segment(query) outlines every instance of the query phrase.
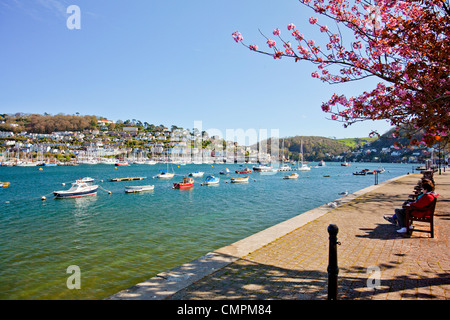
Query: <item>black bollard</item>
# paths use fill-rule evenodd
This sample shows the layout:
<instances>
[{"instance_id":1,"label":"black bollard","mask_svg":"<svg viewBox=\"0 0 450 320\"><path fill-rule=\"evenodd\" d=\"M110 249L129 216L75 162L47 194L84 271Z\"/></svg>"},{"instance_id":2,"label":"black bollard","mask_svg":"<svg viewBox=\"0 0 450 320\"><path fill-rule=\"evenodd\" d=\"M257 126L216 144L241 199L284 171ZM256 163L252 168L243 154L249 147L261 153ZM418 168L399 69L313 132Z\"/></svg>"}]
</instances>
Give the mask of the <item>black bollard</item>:
<instances>
[{"instance_id":1,"label":"black bollard","mask_svg":"<svg viewBox=\"0 0 450 320\"><path fill-rule=\"evenodd\" d=\"M338 284L338 274L339 272L337 260L337 245L339 244L337 240L338 227L334 224L330 224L327 229L329 234L329 264L327 269L328 275L328 300L337 300Z\"/></svg>"}]
</instances>

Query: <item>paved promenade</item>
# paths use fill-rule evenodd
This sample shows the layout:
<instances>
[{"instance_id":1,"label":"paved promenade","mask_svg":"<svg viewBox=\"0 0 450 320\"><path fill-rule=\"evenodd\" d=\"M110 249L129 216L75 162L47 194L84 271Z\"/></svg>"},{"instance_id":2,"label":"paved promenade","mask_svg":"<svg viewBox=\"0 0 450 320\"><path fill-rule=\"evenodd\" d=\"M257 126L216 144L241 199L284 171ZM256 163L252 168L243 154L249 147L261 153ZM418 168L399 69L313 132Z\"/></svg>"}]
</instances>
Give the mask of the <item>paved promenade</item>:
<instances>
[{"instance_id":1,"label":"paved promenade","mask_svg":"<svg viewBox=\"0 0 450 320\"><path fill-rule=\"evenodd\" d=\"M422 175L413 174L390 180L338 199L336 208L325 205L307 212L257 234L215 251L189 263L158 275L146 281L113 296L108 299L147 299L151 300L172 299L176 300L233 299L275 299L320 300L327 299L328 236L327 227L335 223L339 229L338 263L339 267L338 287L338 299L410 300L415 299L450 299L450 261L449 238L450 212L450 169L440 175L435 172L436 193L440 194L436 207L435 226L435 237L431 239L428 233L414 232L411 237L397 234L396 227L383 219L383 215L393 214L395 208L400 208ZM368 279L374 279L379 274L379 288L375 289L367 287ZM379 271L369 275L368 270ZM378 284L374 281L368 281L372 284Z\"/></svg>"}]
</instances>

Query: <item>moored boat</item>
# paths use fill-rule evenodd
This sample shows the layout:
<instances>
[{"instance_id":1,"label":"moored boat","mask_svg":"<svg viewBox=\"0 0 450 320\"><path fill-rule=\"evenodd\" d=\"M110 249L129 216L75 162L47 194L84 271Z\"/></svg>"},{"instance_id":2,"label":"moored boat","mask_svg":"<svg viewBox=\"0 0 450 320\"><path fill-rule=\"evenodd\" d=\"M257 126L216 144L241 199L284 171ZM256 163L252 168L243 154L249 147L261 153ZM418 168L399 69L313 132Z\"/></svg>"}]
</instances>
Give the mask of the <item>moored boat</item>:
<instances>
[{"instance_id":1,"label":"moored boat","mask_svg":"<svg viewBox=\"0 0 450 320\"><path fill-rule=\"evenodd\" d=\"M272 166L264 165L260 165L258 166L254 166L253 169L254 172L272 172Z\"/></svg>"},{"instance_id":2,"label":"moored boat","mask_svg":"<svg viewBox=\"0 0 450 320\"><path fill-rule=\"evenodd\" d=\"M225 175L226 175L230 174L230 170L227 168L223 169L225 170L220 171L220 174Z\"/></svg>"},{"instance_id":3,"label":"moored boat","mask_svg":"<svg viewBox=\"0 0 450 320\"><path fill-rule=\"evenodd\" d=\"M302 163L300 167L299 165L298 171L310 171L311 169L311 167L304 163L303 164Z\"/></svg>"},{"instance_id":4,"label":"moored boat","mask_svg":"<svg viewBox=\"0 0 450 320\"><path fill-rule=\"evenodd\" d=\"M249 176L245 176L247 177L231 178L231 183L243 183L248 182L249 178Z\"/></svg>"},{"instance_id":5,"label":"moored boat","mask_svg":"<svg viewBox=\"0 0 450 320\"><path fill-rule=\"evenodd\" d=\"M200 172L199 171L195 172L189 173L189 176L192 177L202 177L204 174L204 172Z\"/></svg>"},{"instance_id":6,"label":"moored boat","mask_svg":"<svg viewBox=\"0 0 450 320\"><path fill-rule=\"evenodd\" d=\"M125 161L120 161L116 163L115 166L129 166L129 163Z\"/></svg>"},{"instance_id":7,"label":"moored boat","mask_svg":"<svg viewBox=\"0 0 450 320\"><path fill-rule=\"evenodd\" d=\"M72 183L72 187L70 189L66 190L58 191L54 191L55 198L72 198L88 196L95 195L97 194L98 185L88 185L87 183L80 181L82 180L77 180L76 182Z\"/></svg>"},{"instance_id":8,"label":"moored boat","mask_svg":"<svg viewBox=\"0 0 450 320\"><path fill-rule=\"evenodd\" d=\"M90 177L85 177L81 179L81 181L86 183L90 183L94 181L94 179Z\"/></svg>"},{"instance_id":9,"label":"moored boat","mask_svg":"<svg viewBox=\"0 0 450 320\"><path fill-rule=\"evenodd\" d=\"M174 177L175 173L171 173L166 171L161 171L161 173L160 173L155 177L162 179L170 179Z\"/></svg>"},{"instance_id":10,"label":"moored boat","mask_svg":"<svg viewBox=\"0 0 450 320\"><path fill-rule=\"evenodd\" d=\"M205 185L215 185L219 184L220 180L221 179L212 175L208 175L210 176L207 176L204 182Z\"/></svg>"},{"instance_id":11,"label":"moored boat","mask_svg":"<svg viewBox=\"0 0 450 320\"><path fill-rule=\"evenodd\" d=\"M247 168L245 168L242 170L237 170L234 172L241 174L251 173L252 171L252 170L246 167Z\"/></svg>"},{"instance_id":12,"label":"moored boat","mask_svg":"<svg viewBox=\"0 0 450 320\"><path fill-rule=\"evenodd\" d=\"M134 193L146 191L150 191L154 190L154 185L144 185L140 186L126 186L125 188L125 192L128 193Z\"/></svg>"},{"instance_id":13,"label":"moored boat","mask_svg":"<svg viewBox=\"0 0 450 320\"><path fill-rule=\"evenodd\" d=\"M287 176L284 176L283 180L284 179L296 179L300 176L296 173L293 173Z\"/></svg>"},{"instance_id":14,"label":"moored boat","mask_svg":"<svg viewBox=\"0 0 450 320\"><path fill-rule=\"evenodd\" d=\"M178 182L173 184L173 188L176 189L183 189L192 188L194 184L194 179L189 177L184 177L182 182Z\"/></svg>"}]
</instances>

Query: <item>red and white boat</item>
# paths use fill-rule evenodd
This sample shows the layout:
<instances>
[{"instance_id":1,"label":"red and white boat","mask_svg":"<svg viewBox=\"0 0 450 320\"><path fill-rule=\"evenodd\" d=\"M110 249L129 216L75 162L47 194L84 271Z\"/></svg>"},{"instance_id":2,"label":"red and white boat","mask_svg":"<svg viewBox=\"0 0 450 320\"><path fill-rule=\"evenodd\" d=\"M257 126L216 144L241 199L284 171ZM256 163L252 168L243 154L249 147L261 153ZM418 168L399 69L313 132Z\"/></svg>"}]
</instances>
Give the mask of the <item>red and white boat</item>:
<instances>
[{"instance_id":1,"label":"red and white boat","mask_svg":"<svg viewBox=\"0 0 450 320\"><path fill-rule=\"evenodd\" d=\"M125 161L120 161L116 163L115 166L129 166L129 163Z\"/></svg>"},{"instance_id":2,"label":"red and white boat","mask_svg":"<svg viewBox=\"0 0 450 320\"><path fill-rule=\"evenodd\" d=\"M244 168L243 170L236 170L235 172L239 174L244 174L251 173L252 171L252 170L248 168Z\"/></svg>"},{"instance_id":3,"label":"red and white boat","mask_svg":"<svg viewBox=\"0 0 450 320\"><path fill-rule=\"evenodd\" d=\"M184 177L182 182L178 182L173 184L173 188L176 189L183 189L192 188L194 184L194 178Z\"/></svg>"}]
</instances>

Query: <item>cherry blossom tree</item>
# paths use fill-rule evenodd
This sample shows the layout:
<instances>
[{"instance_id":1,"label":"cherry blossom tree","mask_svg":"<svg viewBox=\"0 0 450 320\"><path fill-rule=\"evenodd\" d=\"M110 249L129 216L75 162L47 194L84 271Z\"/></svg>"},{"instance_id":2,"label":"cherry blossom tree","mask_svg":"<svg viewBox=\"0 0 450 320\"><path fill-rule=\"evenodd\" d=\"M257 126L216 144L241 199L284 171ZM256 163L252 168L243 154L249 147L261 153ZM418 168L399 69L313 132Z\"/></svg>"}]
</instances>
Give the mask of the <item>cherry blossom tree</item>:
<instances>
[{"instance_id":1,"label":"cherry blossom tree","mask_svg":"<svg viewBox=\"0 0 450 320\"><path fill-rule=\"evenodd\" d=\"M366 91L355 97L335 94L321 106L323 111L329 114L331 119L343 122L345 127L359 121L372 120L389 120L392 126L409 128L411 132L423 130L423 141L412 139L410 143L432 145L442 139L446 139L450 126L450 81L449 77L450 65L450 9L449 0L411 0L407 1L385 0L299 0L300 3L314 11L309 23L317 27L323 37L321 44L312 39L307 39L293 23L287 24L287 38L277 27L269 38L261 32L270 51L260 50L256 44L245 45L242 35L237 31L232 34L235 41L255 52L272 56L274 59L289 58L296 62L307 61L316 65L318 69L310 75L328 84L336 84L376 77L380 82L370 91Z\"/></svg>"}]
</instances>

